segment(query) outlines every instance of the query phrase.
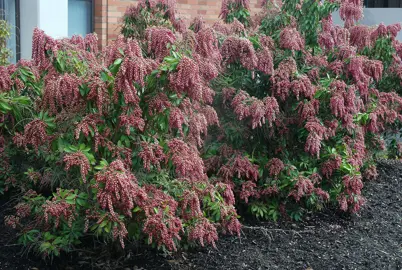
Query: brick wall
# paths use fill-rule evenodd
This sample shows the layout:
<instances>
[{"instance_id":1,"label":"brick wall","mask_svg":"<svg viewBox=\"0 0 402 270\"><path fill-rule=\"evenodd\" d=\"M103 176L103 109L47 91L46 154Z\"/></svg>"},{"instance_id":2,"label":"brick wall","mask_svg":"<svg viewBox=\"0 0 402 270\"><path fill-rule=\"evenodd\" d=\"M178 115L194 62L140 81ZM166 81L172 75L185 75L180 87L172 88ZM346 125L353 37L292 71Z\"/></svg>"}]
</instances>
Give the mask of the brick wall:
<instances>
[{"instance_id":1,"label":"brick wall","mask_svg":"<svg viewBox=\"0 0 402 270\"><path fill-rule=\"evenodd\" d=\"M120 20L124 13L127 6L137 3L137 0L95 0L94 28L99 38L99 45L102 47L107 45L108 41L116 38L120 30ZM221 5L221 0L177 0L177 11L178 17L187 21L187 22L198 15L202 15L207 23L212 23L218 19ZM261 0L250 0L251 4L252 13L259 11Z\"/></svg>"}]
</instances>

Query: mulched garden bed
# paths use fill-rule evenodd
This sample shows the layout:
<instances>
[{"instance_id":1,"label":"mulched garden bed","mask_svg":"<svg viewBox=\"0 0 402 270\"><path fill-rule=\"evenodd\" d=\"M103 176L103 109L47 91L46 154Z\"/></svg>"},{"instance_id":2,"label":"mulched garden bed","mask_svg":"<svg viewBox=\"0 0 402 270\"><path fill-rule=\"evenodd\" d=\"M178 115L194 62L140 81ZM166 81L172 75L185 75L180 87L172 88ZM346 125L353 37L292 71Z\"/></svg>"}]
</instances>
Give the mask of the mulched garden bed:
<instances>
[{"instance_id":1,"label":"mulched garden bed","mask_svg":"<svg viewBox=\"0 0 402 270\"><path fill-rule=\"evenodd\" d=\"M245 226L241 238L225 236L221 237L216 250L212 248L199 249L195 251L179 253L171 256L160 254L148 248L140 247L133 248L124 256L118 257L110 251L85 250L54 260L52 265L46 263L33 255L20 254L21 246L13 245L14 237L12 231L4 227L3 217L10 204L4 204L0 209L0 269L139 269L226 269L337 269L402 269L402 162L383 161L378 166L380 176L377 181L367 183L364 192L367 202L362 211L357 215L350 216L331 210L318 214L307 216L303 222L262 223Z\"/></svg>"}]
</instances>

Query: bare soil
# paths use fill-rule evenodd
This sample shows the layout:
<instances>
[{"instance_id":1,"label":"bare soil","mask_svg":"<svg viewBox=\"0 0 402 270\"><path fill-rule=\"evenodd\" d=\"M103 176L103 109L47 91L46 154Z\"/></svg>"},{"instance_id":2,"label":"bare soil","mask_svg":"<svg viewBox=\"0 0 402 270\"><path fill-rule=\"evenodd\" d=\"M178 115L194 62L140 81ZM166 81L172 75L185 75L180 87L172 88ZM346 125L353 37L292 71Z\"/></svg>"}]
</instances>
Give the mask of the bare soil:
<instances>
[{"instance_id":1,"label":"bare soil","mask_svg":"<svg viewBox=\"0 0 402 270\"><path fill-rule=\"evenodd\" d=\"M241 238L226 236L221 237L216 249L206 248L169 255L162 254L143 246L131 246L124 255L114 252L112 248L105 250L87 248L54 260L51 264L42 260L33 254L21 253L21 246L15 244L14 233L3 225L3 218L10 204L3 201L3 205L0 209L0 269L120 269L175 269L179 270L196 269L248 269L252 270L265 269L359 269L383 269L402 270L402 162L384 161L378 165L380 176L377 181L365 183L364 195L367 199L367 203L358 215L346 215L330 209L318 214L308 215L303 222L284 221L277 223L268 222L244 226Z\"/></svg>"}]
</instances>

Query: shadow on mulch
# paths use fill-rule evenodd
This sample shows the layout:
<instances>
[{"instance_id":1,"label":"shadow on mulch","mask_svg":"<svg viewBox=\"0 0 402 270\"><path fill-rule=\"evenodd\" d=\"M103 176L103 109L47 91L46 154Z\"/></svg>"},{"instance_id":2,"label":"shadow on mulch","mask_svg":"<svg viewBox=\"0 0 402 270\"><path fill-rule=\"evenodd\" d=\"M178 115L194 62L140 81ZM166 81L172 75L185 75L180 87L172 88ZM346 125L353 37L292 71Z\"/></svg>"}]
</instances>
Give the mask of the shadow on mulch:
<instances>
[{"instance_id":1,"label":"shadow on mulch","mask_svg":"<svg viewBox=\"0 0 402 270\"><path fill-rule=\"evenodd\" d=\"M54 261L52 265L46 265L44 261L32 255L26 256L20 256L21 246L11 245L14 237L11 231L4 227L3 217L4 211L0 211L0 230L2 234L0 240L0 269L103 269L175 269L179 270L194 269L250 269L254 270L263 269L312 269L317 270L326 269L383 269L402 270L402 163L387 161L379 164L378 168L380 175L378 181L366 183L364 194L367 199L367 203L358 215L351 216L343 215L331 210L322 213L309 216L303 222L297 223L287 222L273 223L269 222L251 226L244 226L241 238L225 236L221 237L217 245L217 249L210 248L200 249L190 252L183 252L170 256L165 256L145 247L132 249L124 256L114 260L108 252L96 252L91 254L85 251L73 254Z\"/></svg>"}]
</instances>

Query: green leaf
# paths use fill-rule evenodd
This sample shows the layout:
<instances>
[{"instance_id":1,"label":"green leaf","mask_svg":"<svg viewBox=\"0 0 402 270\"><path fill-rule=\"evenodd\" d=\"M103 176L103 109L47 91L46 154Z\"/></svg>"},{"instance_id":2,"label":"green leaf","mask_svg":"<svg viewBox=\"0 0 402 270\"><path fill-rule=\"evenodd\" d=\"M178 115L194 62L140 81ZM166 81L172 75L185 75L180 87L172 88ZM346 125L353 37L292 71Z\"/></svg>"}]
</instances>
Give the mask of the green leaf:
<instances>
[{"instance_id":1,"label":"green leaf","mask_svg":"<svg viewBox=\"0 0 402 270\"><path fill-rule=\"evenodd\" d=\"M115 60L113 64L113 65L117 66L121 64L123 59L121 58L119 58Z\"/></svg>"},{"instance_id":2,"label":"green leaf","mask_svg":"<svg viewBox=\"0 0 402 270\"><path fill-rule=\"evenodd\" d=\"M12 110L12 107L6 103L4 102L0 102L0 108L3 112L7 112Z\"/></svg>"},{"instance_id":3,"label":"green leaf","mask_svg":"<svg viewBox=\"0 0 402 270\"><path fill-rule=\"evenodd\" d=\"M49 242L45 242L41 244L40 247L40 248L42 252L45 251L51 247L51 244Z\"/></svg>"},{"instance_id":4,"label":"green leaf","mask_svg":"<svg viewBox=\"0 0 402 270\"><path fill-rule=\"evenodd\" d=\"M76 201L79 206L86 206L86 200L79 198L77 198Z\"/></svg>"},{"instance_id":5,"label":"green leaf","mask_svg":"<svg viewBox=\"0 0 402 270\"><path fill-rule=\"evenodd\" d=\"M107 220L103 220L101 224L99 226L100 228L104 228L108 223L108 221Z\"/></svg>"},{"instance_id":6,"label":"green leaf","mask_svg":"<svg viewBox=\"0 0 402 270\"><path fill-rule=\"evenodd\" d=\"M111 225L113 224L109 223L108 224L104 229L106 233L110 233L111 229Z\"/></svg>"},{"instance_id":7,"label":"green leaf","mask_svg":"<svg viewBox=\"0 0 402 270\"><path fill-rule=\"evenodd\" d=\"M101 165L98 165L94 167L96 171L97 170L101 170L105 167Z\"/></svg>"}]
</instances>

